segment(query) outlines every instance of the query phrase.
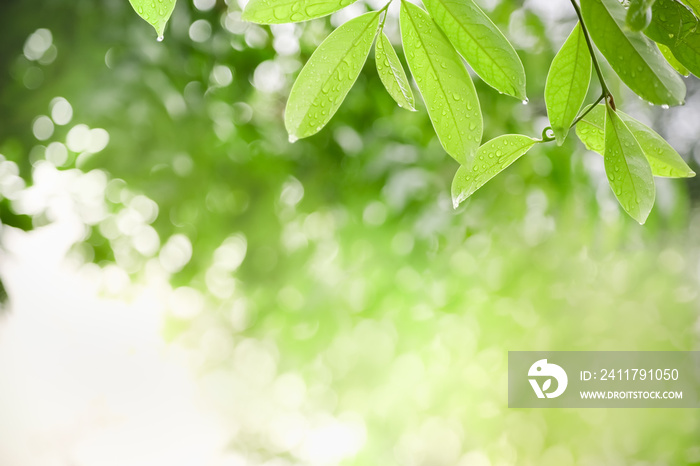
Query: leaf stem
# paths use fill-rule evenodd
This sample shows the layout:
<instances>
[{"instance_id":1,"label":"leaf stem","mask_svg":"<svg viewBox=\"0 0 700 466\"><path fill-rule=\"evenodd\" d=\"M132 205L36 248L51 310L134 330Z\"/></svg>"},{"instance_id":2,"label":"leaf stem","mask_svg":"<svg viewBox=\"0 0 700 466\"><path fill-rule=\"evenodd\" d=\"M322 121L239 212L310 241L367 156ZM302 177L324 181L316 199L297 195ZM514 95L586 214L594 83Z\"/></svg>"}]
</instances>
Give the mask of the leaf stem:
<instances>
[{"instance_id":1,"label":"leaf stem","mask_svg":"<svg viewBox=\"0 0 700 466\"><path fill-rule=\"evenodd\" d=\"M590 112L602 101L606 98L606 95L603 93L596 101L595 103L591 105L580 115L575 120L570 127L570 129L574 128L578 122L579 122Z\"/></svg>"},{"instance_id":2,"label":"leaf stem","mask_svg":"<svg viewBox=\"0 0 700 466\"><path fill-rule=\"evenodd\" d=\"M393 0L389 0L387 4L380 10L379 9L379 14L385 13L384 14L384 15L381 23L378 30L382 32L388 15L388 11L387 11L390 5L392 4Z\"/></svg>"},{"instance_id":3,"label":"leaf stem","mask_svg":"<svg viewBox=\"0 0 700 466\"><path fill-rule=\"evenodd\" d=\"M572 129L602 101L607 97L603 92L600 97L581 114L577 117L570 127ZM542 133L542 139L537 142L544 143L551 142L556 140L554 136L550 136L550 132L552 132L552 127L545 127Z\"/></svg>"},{"instance_id":4,"label":"leaf stem","mask_svg":"<svg viewBox=\"0 0 700 466\"><path fill-rule=\"evenodd\" d=\"M592 60L593 64L601 86L603 98L609 97L612 106L614 109L614 101L610 92L606 84L595 52L593 46L589 33L583 19L580 7L575 0L570 0L575 10L580 22Z\"/></svg>"},{"instance_id":5,"label":"leaf stem","mask_svg":"<svg viewBox=\"0 0 700 466\"><path fill-rule=\"evenodd\" d=\"M585 24L581 10L576 0L571 0L571 3L578 17L586 42L601 88L601 96L581 114L576 118L570 127L572 129L591 111L602 101L605 100L613 110L616 110L615 106L614 97L607 86L587 28ZM550 135L551 127L546 127L542 133L542 139L537 142L542 143L546 143L554 141L555 137Z\"/></svg>"},{"instance_id":6,"label":"leaf stem","mask_svg":"<svg viewBox=\"0 0 700 466\"><path fill-rule=\"evenodd\" d=\"M393 0L389 0L381 10L379 10L380 13L385 12L393 2Z\"/></svg>"}]
</instances>

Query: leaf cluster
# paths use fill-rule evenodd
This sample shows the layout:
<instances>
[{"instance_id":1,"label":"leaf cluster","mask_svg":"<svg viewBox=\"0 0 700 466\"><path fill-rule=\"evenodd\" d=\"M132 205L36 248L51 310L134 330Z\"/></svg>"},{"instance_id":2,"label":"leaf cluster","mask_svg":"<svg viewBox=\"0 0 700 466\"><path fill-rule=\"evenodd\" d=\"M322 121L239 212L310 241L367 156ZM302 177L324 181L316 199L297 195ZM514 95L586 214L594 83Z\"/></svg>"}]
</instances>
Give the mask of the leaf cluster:
<instances>
[{"instance_id":1,"label":"leaf cluster","mask_svg":"<svg viewBox=\"0 0 700 466\"><path fill-rule=\"evenodd\" d=\"M603 155L610 187L624 209L641 224L645 222L653 206L655 195L654 176L690 177L695 175L676 151L653 130L618 110L604 77L596 48L625 85L645 101L665 108L684 104L686 89L680 75L700 74L700 32L697 27L700 4L697 0L631 0L626 6L615 0L570 0L579 20L553 60L547 78L544 98L550 123L540 139L514 134L504 135L482 144L484 123L478 95L464 61L484 82L501 93L527 102L525 70L519 56L505 35L473 0L423 0L424 9L406 0L400 1L400 25L403 54L443 149L460 164L451 189L455 208L487 182L539 143L554 141L562 146L572 128L588 148ZM290 93L285 112L285 125L291 142L314 135L328 124L357 80L374 46L376 70L389 95L403 108L415 112L416 101L409 78L396 50L384 31L391 0L383 8L356 17L339 26L319 46L302 69ZM351 0L249 0L242 19L259 24L297 23L327 16L355 2ZM584 108L595 70L602 91L596 102ZM173 9L163 8L163 16L149 19L157 30ZM130 0L139 12L140 0Z\"/></svg>"}]
</instances>

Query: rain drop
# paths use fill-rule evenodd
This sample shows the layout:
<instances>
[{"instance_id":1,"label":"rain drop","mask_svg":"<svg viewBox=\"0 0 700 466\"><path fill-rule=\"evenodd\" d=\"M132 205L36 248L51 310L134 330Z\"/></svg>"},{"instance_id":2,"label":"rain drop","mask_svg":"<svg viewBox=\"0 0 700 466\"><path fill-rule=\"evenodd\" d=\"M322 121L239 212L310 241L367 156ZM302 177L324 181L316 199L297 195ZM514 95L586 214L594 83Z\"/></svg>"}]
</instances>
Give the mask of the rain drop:
<instances>
[{"instance_id":1,"label":"rain drop","mask_svg":"<svg viewBox=\"0 0 700 466\"><path fill-rule=\"evenodd\" d=\"M290 134L288 139L289 143L293 144L298 141L298 137L295 136Z\"/></svg>"},{"instance_id":2,"label":"rain drop","mask_svg":"<svg viewBox=\"0 0 700 466\"><path fill-rule=\"evenodd\" d=\"M158 43L159 42L162 42L164 40L164 36L163 35L159 35L157 38Z\"/></svg>"}]
</instances>

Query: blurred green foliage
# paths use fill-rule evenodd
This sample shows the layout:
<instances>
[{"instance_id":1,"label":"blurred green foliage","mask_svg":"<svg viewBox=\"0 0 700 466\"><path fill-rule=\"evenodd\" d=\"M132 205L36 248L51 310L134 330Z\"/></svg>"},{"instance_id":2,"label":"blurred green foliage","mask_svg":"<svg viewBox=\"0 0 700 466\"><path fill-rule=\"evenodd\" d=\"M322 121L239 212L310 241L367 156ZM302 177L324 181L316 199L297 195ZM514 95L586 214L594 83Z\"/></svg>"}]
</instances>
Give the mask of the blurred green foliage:
<instances>
[{"instance_id":1,"label":"blurred green foliage","mask_svg":"<svg viewBox=\"0 0 700 466\"><path fill-rule=\"evenodd\" d=\"M241 22L239 5L220 2L203 12L183 0L176 5L165 42L157 43L149 26L134 14L128 2L50 0L40 5L14 0L0 6L0 152L29 186L40 172L58 169L73 178L86 229L85 240L72 251L84 261L105 265L114 262L142 282L154 269L169 275L179 297L164 329L165 335L201 352L198 369L212 384L211 400L240 425L230 445L256 465L274 457L305 465L303 453L272 441L265 428L271 416L267 401L257 402L285 372L302 376L306 401L293 409L304 415L356 413L363 419L367 438L361 451L347 455L343 464L453 465L490 464L700 464L697 415L687 410L509 410L505 403L507 350L689 350L697 347L698 253L692 193L698 193L697 180L659 181L659 203L644 228L623 215L607 185L600 158L570 139L562 146L537 147L454 211L448 189L457 165L441 149L426 114L401 111L386 93L370 62L334 119L320 135L289 145L281 116L294 75L330 29L327 19L296 26L261 27ZM547 124L543 100L545 77L555 51L573 24L573 15L551 24L519 2L499 2L489 16L511 35L526 68L531 104L525 106L476 81L485 120L485 141L505 132L538 135ZM37 211L6 189L0 209L3 224L21 226L5 220L30 215L38 227L53 219L51 209ZM35 118L51 114L59 96L73 108L70 124L53 124L46 139ZM41 28L50 31L51 42L38 58L26 43ZM85 204L85 185L98 187L99 204ZM395 20L387 22L387 32L396 33Z\"/></svg>"}]
</instances>

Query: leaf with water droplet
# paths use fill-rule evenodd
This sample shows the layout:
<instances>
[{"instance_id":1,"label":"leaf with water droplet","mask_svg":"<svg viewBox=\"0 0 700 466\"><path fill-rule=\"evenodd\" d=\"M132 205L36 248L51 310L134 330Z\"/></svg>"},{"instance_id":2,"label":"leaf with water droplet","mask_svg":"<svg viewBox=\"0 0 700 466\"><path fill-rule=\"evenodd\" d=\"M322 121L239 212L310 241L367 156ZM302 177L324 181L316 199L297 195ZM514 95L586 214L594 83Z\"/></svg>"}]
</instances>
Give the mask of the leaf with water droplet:
<instances>
[{"instance_id":1,"label":"leaf with water droplet","mask_svg":"<svg viewBox=\"0 0 700 466\"><path fill-rule=\"evenodd\" d=\"M657 133L642 123L626 115L621 116L641 146L652 168L652 172L655 176L675 178L687 178L694 177L695 173L685 162L677 151Z\"/></svg>"},{"instance_id":2,"label":"leaf with water droplet","mask_svg":"<svg viewBox=\"0 0 700 466\"><path fill-rule=\"evenodd\" d=\"M504 170L533 147L537 141L527 136L512 134L499 136L487 142L479 148L475 157L459 168L453 180L452 187L452 194L453 204L455 208L490 180Z\"/></svg>"},{"instance_id":3,"label":"leaf with water droplet","mask_svg":"<svg viewBox=\"0 0 700 466\"><path fill-rule=\"evenodd\" d=\"M291 90L285 112L285 124L290 137L299 139L311 136L319 131L328 123L342 103L357 79L370 51L379 23L379 12L372 12L357 17L345 23L328 36L324 42L318 47L300 73Z\"/></svg>"},{"instance_id":4,"label":"leaf with water droplet","mask_svg":"<svg viewBox=\"0 0 700 466\"><path fill-rule=\"evenodd\" d=\"M655 186L651 168L639 143L625 123L610 106L606 104L605 109L604 138L604 154L605 168L609 178L610 185L620 204L626 212L641 224L644 224L653 206L655 198Z\"/></svg>"},{"instance_id":5,"label":"leaf with water droplet","mask_svg":"<svg viewBox=\"0 0 700 466\"><path fill-rule=\"evenodd\" d=\"M424 10L417 6L402 0L400 21L403 46L406 53L408 64L426 104L430 118L445 151L462 165L472 158L481 141L483 126L483 121L478 98L474 85L459 55L445 36ZM459 100L454 99L454 95L460 96Z\"/></svg>"},{"instance_id":6,"label":"leaf with water droplet","mask_svg":"<svg viewBox=\"0 0 700 466\"><path fill-rule=\"evenodd\" d=\"M158 41L162 41L163 39L165 27L174 9L177 0L164 0L157 5L151 0L129 0L134 10L146 21L153 26L157 33Z\"/></svg>"},{"instance_id":7,"label":"leaf with water droplet","mask_svg":"<svg viewBox=\"0 0 700 466\"><path fill-rule=\"evenodd\" d=\"M659 44L667 46L674 58L695 75L700 75L700 34L698 21L690 10L676 1L670 0L657 0L652 9L653 14L651 23L645 31L646 35Z\"/></svg>"},{"instance_id":8,"label":"leaf with water droplet","mask_svg":"<svg viewBox=\"0 0 700 466\"><path fill-rule=\"evenodd\" d=\"M697 17L700 17L700 0L681 0L681 3L685 4L686 6L692 10Z\"/></svg>"},{"instance_id":9,"label":"leaf with water droplet","mask_svg":"<svg viewBox=\"0 0 700 466\"><path fill-rule=\"evenodd\" d=\"M545 88L545 101L551 126L558 145L562 145L569 131L571 125L575 119L584 102L590 83L592 71L592 61L581 24L577 25L555 57L549 71Z\"/></svg>"},{"instance_id":10,"label":"leaf with water droplet","mask_svg":"<svg viewBox=\"0 0 700 466\"><path fill-rule=\"evenodd\" d=\"M641 33L629 29L625 23L626 10L617 0L581 0L581 8L584 20L591 37L612 68L627 86L644 99L657 105L666 104L672 106L683 104L686 91L684 82L667 62L653 43Z\"/></svg>"},{"instance_id":11,"label":"leaf with water droplet","mask_svg":"<svg viewBox=\"0 0 700 466\"><path fill-rule=\"evenodd\" d=\"M358 0L250 0L246 6L242 16L243 20L260 24L279 24L299 22L305 21L326 16L344 8Z\"/></svg>"},{"instance_id":12,"label":"leaf with water droplet","mask_svg":"<svg viewBox=\"0 0 700 466\"><path fill-rule=\"evenodd\" d=\"M411 111L415 111L415 99L409 83L404 69L391 43L385 34L382 31L377 39L375 50L376 67L381 80L389 94L397 103L400 107L405 108Z\"/></svg>"},{"instance_id":13,"label":"leaf with water droplet","mask_svg":"<svg viewBox=\"0 0 700 466\"><path fill-rule=\"evenodd\" d=\"M500 92L513 96L522 101L526 100L526 76L522 62L511 44L500 30L473 0L424 0L423 2L433 19L444 32L459 53L463 56L479 77L485 82Z\"/></svg>"},{"instance_id":14,"label":"leaf with water droplet","mask_svg":"<svg viewBox=\"0 0 700 466\"><path fill-rule=\"evenodd\" d=\"M690 75L690 71L674 56L672 51L666 46L660 43L657 43L658 48L671 66L680 74L685 77L687 77Z\"/></svg>"},{"instance_id":15,"label":"leaf with water droplet","mask_svg":"<svg viewBox=\"0 0 700 466\"><path fill-rule=\"evenodd\" d=\"M632 117L618 110L617 113L625 123L639 143L651 167L653 175L659 177L682 178L694 177L695 173L686 163L677 151L655 131ZM589 150L604 155L605 146L604 135L605 113L605 106L600 104L585 116L577 125L576 130L579 137Z\"/></svg>"}]
</instances>

